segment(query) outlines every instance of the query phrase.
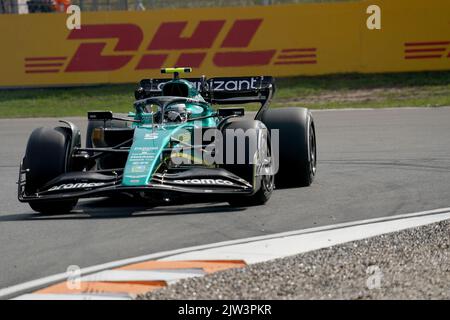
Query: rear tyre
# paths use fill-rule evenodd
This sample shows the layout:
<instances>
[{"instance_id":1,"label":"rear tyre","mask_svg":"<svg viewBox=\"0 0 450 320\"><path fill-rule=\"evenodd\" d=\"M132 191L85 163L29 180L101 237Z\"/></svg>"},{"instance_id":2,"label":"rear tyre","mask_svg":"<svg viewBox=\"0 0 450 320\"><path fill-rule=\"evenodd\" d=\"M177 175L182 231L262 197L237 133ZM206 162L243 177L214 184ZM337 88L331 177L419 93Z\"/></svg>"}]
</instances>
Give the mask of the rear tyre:
<instances>
[{"instance_id":1,"label":"rear tyre","mask_svg":"<svg viewBox=\"0 0 450 320\"><path fill-rule=\"evenodd\" d=\"M303 108L292 107L292 108L269 109L264 112L261 119L263 123L267 126L269 130L279 129L279 142L278 171L275 177L275 185L280 188L310 186L315 177L317 168L317 154L315 128L314 121L311 114L307 109Z\"/></svg>"},{"instance_id":2,"label":"rear tyre","mask_svg":"<svg viewBox=\"0 0 450 320\"><path fill-rule=\"evenodd\" d=\"M227 144L226 139L226 131L224 130L230 129L234 130L241 129L245 132L250 129L255 130L259 138L261 134L261 138L267 147L262 153L261 150L252 150L249 139L246 139L245 144L245 160L244 164L237 164L237 144L235 139L234 148L234 156L235 154L234 164L225 164L224 168L251 183L256 191L251 196L236 196L228 200L229 204L234 207L256 206L265 204L269 199L272 193L274 185L274 175L257 175L257 165L266 159L270 159L269 136L265 126L262 122L255 120L240 120L238 121L234 121L225 126L223 130L224 144L223 143L224 149ZM224 154L224 163L226 158L226 154ZM254 161L256 156L257 161Z\"/></svg>"},{"instance_id":3,"label":"rear tyre","mask_svg":"<svg viewBox=\"0 0 450 320\"><path fill-rule=\"evenodd\" d=\"M27 169L26 178L25 193L29 195L38 192L47 183L61 174L68 171L68 160L71 136L68 129L60 127L54 128L39 128L34 130L29 138L23 162L23 168ZM67 200L35 200L29 203L31 208L35 211L43 213L63 213L68 212L77 204L77 199L71 199Z\"/></svg>"}]
</instances>

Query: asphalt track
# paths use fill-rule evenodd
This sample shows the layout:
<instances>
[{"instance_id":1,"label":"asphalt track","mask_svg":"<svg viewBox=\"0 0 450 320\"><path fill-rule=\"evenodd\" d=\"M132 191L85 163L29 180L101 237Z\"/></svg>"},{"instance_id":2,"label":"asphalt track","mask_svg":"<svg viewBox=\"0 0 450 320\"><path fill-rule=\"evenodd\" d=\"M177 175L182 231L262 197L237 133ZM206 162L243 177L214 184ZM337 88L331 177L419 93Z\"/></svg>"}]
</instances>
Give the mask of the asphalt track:
<instances>
[{"instance_id":1,"label":"asphalt track","mask_svg":"<svg viewBox=\"0 0 450 320\"><path fill-rule=\"evenodd\" d=\"M0 120L1 155L0 160L0 288L65 271L70 264L84 267L139 255L197 245L338 223L448 207L450 203L450 108L325 111L314 112L318 143L318 175L312 187L276 190L266 206L243 209L233 209L224 204L189 205L151 208L138 207L99 199L81 201L73 214L49 216L33 213L26 204L16 201L16 185L18 165L24 151L28 136L34 127L57 124L56 119L32 119ZM74 117L75 122L84 130L86 123L84 119Z\"/></svg>"}]
</instances>

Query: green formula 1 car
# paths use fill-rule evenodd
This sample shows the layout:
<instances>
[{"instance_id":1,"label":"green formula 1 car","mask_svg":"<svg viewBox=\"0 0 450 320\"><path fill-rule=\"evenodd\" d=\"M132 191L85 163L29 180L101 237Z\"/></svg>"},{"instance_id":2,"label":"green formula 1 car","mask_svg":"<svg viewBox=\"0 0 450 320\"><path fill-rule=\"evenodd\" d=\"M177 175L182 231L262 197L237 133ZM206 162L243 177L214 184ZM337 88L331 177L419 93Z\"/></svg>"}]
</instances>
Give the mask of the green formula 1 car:
<instances>
[{"instance_id":1,"label":"green formula 1 car","mask_svg":"<svg viewBox=\"0 0 450 320\"><path fill-rule=\"evenodd\" d=\"M274 78L267 76L248 77L179 79L180 72L190 72L191 68L166 68L161 73L173 73L173 79L142 79L135 93L134 111L123 117L114 116L110 111L88 111L88 126L85 146L82 148L80 130L73 124L67 121L61 121L64 125L53 128L39 128L34 130L29 139L20 169L18 185L18 199L22 202L28 202L33 210L44 213L58 213L69 212L81 198L124 196L133 199L144 199L157 204L193 202L227 202L234 206L262 205L269 199L274 187L310 186L316 173L316 141L314 121L309 111L304 108L286 108L268 109L275 90ZM245 103L260 103L262 108L251 117L244 115L244 109L236 106ZM212 105L229 105L215 110Z\"/></svg>"}]
</instances>

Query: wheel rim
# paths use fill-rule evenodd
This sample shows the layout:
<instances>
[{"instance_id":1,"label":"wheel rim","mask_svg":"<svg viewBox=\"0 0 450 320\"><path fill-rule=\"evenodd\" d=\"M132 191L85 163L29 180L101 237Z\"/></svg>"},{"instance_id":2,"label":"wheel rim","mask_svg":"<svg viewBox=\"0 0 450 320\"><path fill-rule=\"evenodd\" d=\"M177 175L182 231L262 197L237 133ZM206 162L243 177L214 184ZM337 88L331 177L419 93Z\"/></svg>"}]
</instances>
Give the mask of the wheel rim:
<instances>
[{"instance_id":1,"label":"wheel rim","mask_svg":"<svg viewBox=\"0 0 450 320\"><path fill-rule=\"evenodd\" d=\"M316 172L316 163L317 159L316 150L316 144L315 131L313 126L311 126L310 137L310 172L312 176L315 176Z\"/></svg>"},{"instance_id":2,"label":"wheel rim","mask_svg":"<svg viewBox=\"0 0 450 320\"><path fill-rule=\"evenodd\" d=\"M270 192L273 190L274 186L274 176L275 175L271 174L270 175L266 175L262 176L261 182L264 189L266 193ZM262 162L268 161L272 162L273 160L271 156L271 142L269 134L267 137L266 144L265 155L264 153Z\"/></svg>"},{"instance_id":3,"label":"wheel rim","mask_svg":"<svg viewBox=\"0 0 450 320\"><path fill-rule=\"evenodd\" d=\"M266 192L269 192L273 190L274 184L274 175L265 175L267 176L263 176L262 181L263 186Z\"/></svg>"}]
</instances>

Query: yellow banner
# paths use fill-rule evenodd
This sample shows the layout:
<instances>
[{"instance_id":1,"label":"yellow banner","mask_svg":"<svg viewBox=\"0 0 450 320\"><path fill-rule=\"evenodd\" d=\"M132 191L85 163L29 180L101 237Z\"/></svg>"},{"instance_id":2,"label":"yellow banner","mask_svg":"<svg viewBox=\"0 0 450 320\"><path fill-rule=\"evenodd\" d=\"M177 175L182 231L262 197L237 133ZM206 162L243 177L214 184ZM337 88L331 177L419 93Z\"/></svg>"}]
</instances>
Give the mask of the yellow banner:
<instances>
[{"instance_id":1,"label":"yellow banner","mask_svg":"<svg viewBox=\"0 0 450 320\"><path fill-rule=\"evenodd\" d=\"M27 86L71 85L136 82L142 78L160 77L159 71L160 67L189 66L194 68L193 76L235 76L264 74L278 76L311 75L350 72L388 72L450 69L450 0L372 0L356 2L266 6L231 8L168 9L137 12L116 11L112 12L81 12L81 29L68 30L66 26L67 14L0 15L0 21L2 49L0 53L0 87ZM373 4L380 9L380 15L374 20ZM375 22L382 29L372 28Z\"/></svg>"}]
</instances>

